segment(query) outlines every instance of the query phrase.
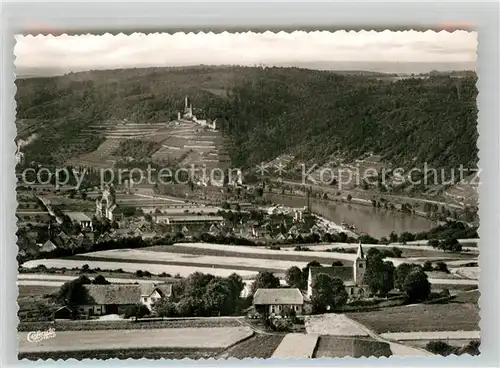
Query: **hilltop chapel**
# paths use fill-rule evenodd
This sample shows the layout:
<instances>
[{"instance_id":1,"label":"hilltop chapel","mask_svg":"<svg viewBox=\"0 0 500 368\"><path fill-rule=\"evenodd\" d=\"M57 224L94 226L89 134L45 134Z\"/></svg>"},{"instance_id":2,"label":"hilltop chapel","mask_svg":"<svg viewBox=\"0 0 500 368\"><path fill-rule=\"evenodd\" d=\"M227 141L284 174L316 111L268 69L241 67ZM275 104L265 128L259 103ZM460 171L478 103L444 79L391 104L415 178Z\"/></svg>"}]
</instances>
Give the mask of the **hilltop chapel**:
<instances>
[{"instance_id":1,"label":"hilltop chapel","mask_svg":"<svg viewBox=\"0 0 500 368\"><path fill-rule=\"evenodd\" d=\"M366 297L368 296L368 289L363 280L366 269L366 260L361 243L359 244L356 258L352 266L315 267L310 267L309 270L307 290L307 296L311 298L313 291L313 281L317 274L326 274L333 278L340 278L344 283L349 299L356 299Z\"/></svg>"}]
</instances>

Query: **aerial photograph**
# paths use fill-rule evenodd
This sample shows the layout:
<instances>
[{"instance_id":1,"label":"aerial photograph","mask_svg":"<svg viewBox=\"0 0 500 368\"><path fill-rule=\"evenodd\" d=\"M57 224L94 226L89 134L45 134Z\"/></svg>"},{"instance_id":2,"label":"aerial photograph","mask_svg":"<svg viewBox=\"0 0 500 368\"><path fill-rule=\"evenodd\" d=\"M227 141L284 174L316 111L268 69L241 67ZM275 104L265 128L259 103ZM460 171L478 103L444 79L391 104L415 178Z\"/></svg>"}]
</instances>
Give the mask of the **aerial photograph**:
<instances>
[{"instance_id":1,"label":"aerial photograph","mask_svg":"<svg viewBox=\"0 0 500 368\"><path fill-rule=\"evenodd\" d=\"M18 319L19 359L203 359L449 356L480 355L478 196L479 185L476 68L477 33L470 31L382 31L196 33L16 35L16 187Z\"/></svg>"}]
</instances>

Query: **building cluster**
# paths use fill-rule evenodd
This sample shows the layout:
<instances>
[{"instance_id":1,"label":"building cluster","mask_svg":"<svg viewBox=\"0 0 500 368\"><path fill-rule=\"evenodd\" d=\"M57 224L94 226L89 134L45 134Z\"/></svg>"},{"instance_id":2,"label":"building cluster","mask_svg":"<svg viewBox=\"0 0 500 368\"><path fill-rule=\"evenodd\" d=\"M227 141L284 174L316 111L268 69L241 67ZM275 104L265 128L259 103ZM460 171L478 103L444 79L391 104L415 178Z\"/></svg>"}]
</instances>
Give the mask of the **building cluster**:
<instances>
[{"instance_id":1,"label":"building cluster","mask_svg":"<svg viewBox=\"0 0 500 368\"><path fill-rule=\"evenodd\" d=\"M205 127L210 129L212 130L216 130L217 126L216 125L216 118L212 121L208 121L203 119L198 119L195 114L194 116L192 103L188 103L188 98L186 95L185 100L185 105L182 117L180 112L178 112L177 120L179 121L183 119L184 120L192 121L201 126L201 127Z\"/></svg>"},{"instance_id":2,"label":"building cluster","mask_svg":"<svg viewBox=\"0 0 500 368\"><path fill-rule=\"evenodd\" d=\"M297 288L267 288L257 289L253 297L253 305L252 312L271 317L287 316L292 312L297 315L308 314L311 310L311 299L314 294L314 281L316 276L320 274L326 274L332 278L337 278L343 281L349 300L362 299L369 295L367 286L364 282L364 276L366 269L366 258L361 244L359 244L356 259L352 266L314 267L310 267L308 277L307 290L304 294Z\"/></svg>"},{"instance_id":3,"label":"building cluster","mask_svg":"<svg viewBox=\"0 0 500 368\"><path fill-rule=\"evenodd\" d=\"M48 229L38 228L34 227L30 229L23 229L17 233L18 239L17 243L19 248L18 255L22 257L29 256L38 256L45 253L51 253L58 250L64 250L70 253L78 249L91 249L95 241L94 232L84 229L76 234L68 234L61 229L57 224L52 225L49 221Z\"/></svg>"}]
</instances>

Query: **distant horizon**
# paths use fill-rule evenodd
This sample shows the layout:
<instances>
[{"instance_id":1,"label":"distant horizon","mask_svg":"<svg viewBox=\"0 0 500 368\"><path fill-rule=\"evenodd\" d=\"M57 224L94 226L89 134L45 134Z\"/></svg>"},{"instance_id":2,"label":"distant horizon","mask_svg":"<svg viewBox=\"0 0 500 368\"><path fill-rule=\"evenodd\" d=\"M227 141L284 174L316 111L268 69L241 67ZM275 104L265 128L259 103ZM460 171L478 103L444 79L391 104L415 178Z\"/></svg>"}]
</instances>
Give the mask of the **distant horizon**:
<instances>
[{"instance_id":1,"label":"distant horizon","mask_svg":"<svg viewBox=\"0 0 500 368\"><path fill-rule=\"evenodd\" d=\"M74 70L65 70L61 68L22 68L16 69L16 78L20 79L64 76L64 75L97 71L105 71L135 69L164 68L166 69L206 67L250 67L271 67L292 68L336 72L363 72L387 74L399 74L403 75L416 74L425 74L433 71L442 72L450 72L471 71L475 72L477 66L472 62L388 62L346 61L320 61L316 62L312 61L310 62L285 62L273 64L256 64L252 65L230 64L197 64L175 65L164 65L160 66L144 65L110 68L101 68Z\"/></svg>"}]
</instances>

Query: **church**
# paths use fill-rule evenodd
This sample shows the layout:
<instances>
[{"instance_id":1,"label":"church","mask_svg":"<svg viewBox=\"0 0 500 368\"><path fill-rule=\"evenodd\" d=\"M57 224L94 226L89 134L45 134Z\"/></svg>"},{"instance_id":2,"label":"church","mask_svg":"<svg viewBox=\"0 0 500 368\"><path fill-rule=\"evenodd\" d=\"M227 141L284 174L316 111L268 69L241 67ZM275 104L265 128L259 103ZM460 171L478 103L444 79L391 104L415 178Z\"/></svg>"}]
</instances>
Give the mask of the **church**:
<instances>
[{"instance_id":1,"label":"church","mask_svg":"<svg viewBox=\"0 0 500 368\"><path fill-rule=\"evenodd\" d=\"M122 219L121 212L116 203L115 191L113 187L109 187L103 190L102 195L96 198L96 217L100 219L105 218L111 221L118 221Z\"/></svg>"},{"instance_id":2,"label":"church","mask_svg":"<svg viewBox=\"0 0 500 368\"><path fill-rule=\"evenodd\" d=\"M313 281L317 274L326 274L333 278L338 278L343 281L350 300L351 299L356 299L363 298L368 296L368 287L364 284L363 280L366 269L366 258L361 243L360 243L358 247L356 258L352 266L315 267L310 267L309 270L307 290L307 296L311 298L313 291Z\"/></svg>"}]
</instances>

